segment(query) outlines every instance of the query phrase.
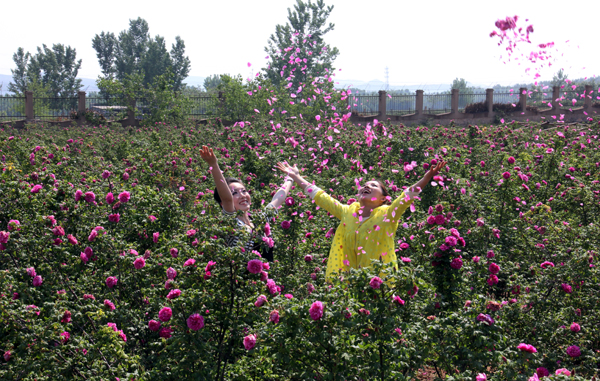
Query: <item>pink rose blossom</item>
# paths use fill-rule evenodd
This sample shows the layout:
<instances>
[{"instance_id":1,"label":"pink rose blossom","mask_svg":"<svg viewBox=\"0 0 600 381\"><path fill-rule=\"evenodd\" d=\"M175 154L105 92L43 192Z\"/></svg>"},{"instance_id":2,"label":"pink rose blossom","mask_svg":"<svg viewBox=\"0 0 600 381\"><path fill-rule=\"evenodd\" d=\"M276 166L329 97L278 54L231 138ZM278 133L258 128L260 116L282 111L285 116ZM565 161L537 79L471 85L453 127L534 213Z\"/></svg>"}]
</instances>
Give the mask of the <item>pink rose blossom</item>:
<instances>
[{"instance_id":1,"label":"pink rose blossom","mask_svg":"<svg viewBox=\"0 0 600 381\"><path fill-rule=\"evenodd\" d=\"M118 281L118 279L117 278L113 276L108 276L110 277L107 277L105 282L107 287L112 289L113 288L115 287Z\"/></svg>"},{"instance_id":2,"label":"pink rose blossom","mask_svg":"<svg viewBox=\"0 0 600 381\"><path fill-rule=\"evenodd\" d=\"M129 201L130 199L130 192L126 191L124 191L118 195L118 198L121 203L125 203Z\"/></svg>"},{"instance_id":3,"label":"pink rose blossom","mask_svg":"<svg viewBox=\"0 0 600 381\"><path fill-rule=\"evenodd\" d=\"M319 301L315 301L311 306L309 310L309 313L312 320L316 321L321 319L323 315L323 312L324 308L323 303Z\"/></svg>"},{"instance_id":4,"label":"pink rose blossom","mask_svg":"<svg viewBox=\"0 0 600 381\"><path fill-rule=\"evenodd\" d=\"M110 310L115 310L116 308L114 304L114 303L107 299L105 299L104 302L104 306L108 308Z\"/></svg>"},{"instance_id":5,"label":"pink rose blossom","mask_svg":"<svg viewBox=\"0 0 600 381\"><path fill-rule=\"evenodd\" d=\"M177 271L171 267L169 267L166 271L167 278L173 280L177 275Z\"/></svg>"},{"instance_id":6,"label":"pink rose blossom","mask_svg":"<svg viewBox=\"0 0 600 381\"><path fill-rule=\"evenodd\" d=\"M167 339L171 337L172 335L173 329L170 327L162 327L159 333L160 338L161 337Z\"/></svg>"},{"instance_id":7,"label":"pink rose blossom","mask_svg":"<svg viewBox=\"0 0 600 381\"><path fill-rule=\"evenodd\" d=\"M34 277L33 282L32 282L34 287L38 287L42 285L43 281L42 277L39 275L38 275Z\"/></svg>"},{"instance_id":8,"label":"pink rose blossom","mask_svg":"<svg viewBox=\"0 0 600 381\"><path fill-rule=\"evenodd\" d=\"M170 320L172 316L172 312L171 308L167 307L163 307L159 312L159 318L161 321L166 322Z\"/></svg>"},{"instance_id":9,"label":"pink rose blossom","mask_svg":"<svg viewBox=\"0 0 600 381\"><path fill-rule=\"evenodd\" d=\"M252 334L251 335L245 336L243 340L243 343L246 350L251 350L255 347L257 338L256 339L256 335Z\"/></svg>"},{"instance_id":10,"label":"pink rose blossom","mask_svg":"<svg viewBox=\"0 0 600 381\"><path fill-rule=\"evenodd\" d=\"M580 331L581 329L580 325L574 322L574 323L571 324L570 329L571 331L576 333Z\"/></svg>"},{"instance_id":11,"label":"pink rose blossom","mask_svg":"<svg viewBox=\"0 0 600 381\"><path fill-rule=\"evenodd\" d=\"M247 266L248 271L253 274L259 274L263 269L263 264L261 260L257 259L253 259L253 260L248 261Z\"/></svg>"},{"instance_id":12,"label":"pink rose blossom","mask_svg":"<svg viewBox=\"0 0 600 381\"><path fill-rule=\"evenodd\" d=\"M560 375L571 376L571 372L565 368L560 368L555 371L555 375Z\"/></svg>"},{"instance_id":13,"label":"pink rose blossom","mask_svg":"<svg viewBox=\"0 0 600 381\"><path fill-rule=\"evenodd\" d=\"M532 353L536 353L537 351L537 349L533 346L529 344L522 343L517 346L517 349L519 349L524 352Z\"/></svg>"},{"instance_id":14,"label":"pink rose blossom","mask_svg":"<svg viewBox=\"0 0 600 381\"><path fill-rule=\"evenodd\" d=\"M581 355L581 352L579 347L575 345L574 345L567 347L567 355L568 355L573 358L578 357Z\"/></svg>"},{"instance_id":15,"label":"pink rose blossom","mask_svg":"<svg viewBox=\"0 0 600 381\"><path fill-rule=\"evenodd\" d=\"M197 331L203 328L205 323L204 322L204 318L200 314L196 313L190 315L186 321L187 323L188 328L194 331Z\"/></svg>"},{"instance_id":16,"label":"pink rose blossom","mask_svg":"<svg viewBox=\"0 0 600 381\"><path fill-rule=\"evenodd\" d=\"M280 318L278 310L273 310L272 312L271 310L269 317L270 321L274 323L275 324L279 323Z\"/></svg>"},{"instance_id":17,"label":"pink rose blossom","mask_svg":"<svg viewBox=\"0 0 600 381\"><path fill-rule=\"evenodd\" d=\"M267 300L266 296L262 295L260 295L257 299L254 304L257 307L261 307Z\"/></svg>"},{"instance_id":18,"label":"pink rose blossom","mask_svg":"<svg viewBox=\"0 0 600 381\"><path fill-rule=\"evenodd\" d=\"M383 283L382 279L376 276L371 279L369 283L371 288L374 289L380 289L380 288Z\"/></svg>"},{"instance_id":19,"label":"pink rose blossom","mask_svg":"<svg viewBox=\"0 0 600 381\"><path fill-rule=\"evenodd\" d=\"M134 264L134 268L139 270L145 266L145 262L144 258L140 257L139 257L135 259L133 263Z\"/></svg>"},{"instance_id":20,"label":"pink rose blossom","mask_svg":"<svg viewBox=\"0 0 600 381\"><path fill-rule=\"evenodd\" d=\"M196 259L191 258L187 260L184 263L184 267L189 266L190 266L194 265L196 261L194 260Z\"/></svg>"},{"instance_id":21,"label":"pink rose blossom","mask_svg":"<svg viewBox=\"0 0 600 381\"><path fill-rule=\"evenodd\" d=\"M159 322L155 320L150 320L148 323L148 328L152 331L156 332L159 331L160 327L160 322Z\"/></svg>"}]
</instances>

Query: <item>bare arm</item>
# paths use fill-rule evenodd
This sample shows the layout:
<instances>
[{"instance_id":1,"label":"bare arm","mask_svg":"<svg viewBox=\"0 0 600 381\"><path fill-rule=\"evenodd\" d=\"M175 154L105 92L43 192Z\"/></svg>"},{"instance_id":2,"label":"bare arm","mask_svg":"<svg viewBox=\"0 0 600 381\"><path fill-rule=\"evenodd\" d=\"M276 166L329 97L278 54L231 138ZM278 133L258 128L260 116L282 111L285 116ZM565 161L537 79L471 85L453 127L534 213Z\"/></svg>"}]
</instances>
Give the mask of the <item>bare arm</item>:
<instances>
[{"instance_id":1,"label":"bare arm","mask_svg":"<svg viewBox=\"0 0 600 381\"><path fill-rule=\"evenodd\" d=\"M273 197L272 201L269 203L276 209L277 209L283 204L291 189L293 183L293 179L291 177L287 177L284 181L284 182L281 188L277 191Z\"/></svg>"},{"instance_id":2,"label":"bare arm","mask_svg":"<svg viewBox=\"0 0 600 381\"><path fill-rule=\"evenodd\" d=\"M428 185L432 178L439 173L439 171L448 163L445 161L441 161L434 167L429 170L416 184L409 188L410 191L415 192L419 192L423 190L426 185Z\"/></svg>"},{"instance_id":3,"label":"bare arm","mask_svg":"<svg viewBox=\"0 0 600 381\"><path fill-rule=\"evenodd\" d=\"M201 158L211 167L210 170L212 175L218 192L221 199L221 204L224 210L230 213L235 212L235 209L230 188L226 182L222 172L219 167L218 160L213 152L212 148L208 148L207 146L203 146L200 150Z\"/></svg>"},{"instance_id":4,"label":"bare arm","mask_svg":"<svg viewBox=\"0 0 600 381\"><path fill-rule=\"evenodd\" d=\"M299 170L295 164L292 168L287 162L279 162L276 167L280 170L285 173L305 192L307 186L312 185L299 174Z\"/></svg>"}]
</instances>

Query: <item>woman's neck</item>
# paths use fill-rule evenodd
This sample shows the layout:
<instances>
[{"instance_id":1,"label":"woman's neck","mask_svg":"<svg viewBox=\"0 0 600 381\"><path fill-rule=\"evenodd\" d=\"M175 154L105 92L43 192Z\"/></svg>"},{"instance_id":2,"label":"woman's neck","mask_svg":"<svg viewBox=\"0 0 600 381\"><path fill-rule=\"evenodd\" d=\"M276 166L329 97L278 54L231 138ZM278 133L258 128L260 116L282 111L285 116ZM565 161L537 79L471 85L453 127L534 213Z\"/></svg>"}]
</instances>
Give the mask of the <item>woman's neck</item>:
<instances>
[{"instance_id":1,"label":"woman's neck","mask_svg":"<svg viewBox=\"0 0 600 381\"><path fill-rule=\"evenodd\" d=\"M360 215L364 218L368 218L372 214L373 210L377 208L379 206L373 206L361 205L360 210L362 210L362 212Z\"/></svg>"},{"instance_id":2,"label":"woman's neck","mask_svg":"<svg viewBox=\"0 0 600 381\"><path fill-rule=\"evenodd\" d=\"M238 219L244 223L249 226L251 225L251 222L247 212L243 212L239 217L238 215Z\"/></svg>"}]
</instances>

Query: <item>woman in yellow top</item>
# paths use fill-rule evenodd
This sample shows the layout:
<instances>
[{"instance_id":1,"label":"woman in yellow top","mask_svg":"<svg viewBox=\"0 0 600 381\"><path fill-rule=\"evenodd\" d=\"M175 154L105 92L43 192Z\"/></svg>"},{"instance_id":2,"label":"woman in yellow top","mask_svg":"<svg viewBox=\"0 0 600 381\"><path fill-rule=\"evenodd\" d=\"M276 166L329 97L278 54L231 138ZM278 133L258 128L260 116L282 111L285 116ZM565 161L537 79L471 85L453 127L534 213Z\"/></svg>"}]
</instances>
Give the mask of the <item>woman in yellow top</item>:
<instances>
[{"instance_id":1,"label":"woman in yellow top","mask_svg":"<svg viewBox=\"0 0 600 381\"><path fill-rule=\"evenodd\" d=\"M358 201L345 206L316 186L309 183L300 175L297 167L280 162L276 165L280 170L286 173L314 200L317 205L326 210L341 221L336 231L329 254L326 277L330 278L336 273L350 268L369 267L372 260L382 259L386 263L390 262L397 264L394 239L401 215L412 203L414 199L439 171L445 166L446 162L442 161L429 170L416 184L405 191L392 202L384 185L381 181L373 180L366 182L364 186L360 188L357 196Z\"/></svg>"}]
</instances>

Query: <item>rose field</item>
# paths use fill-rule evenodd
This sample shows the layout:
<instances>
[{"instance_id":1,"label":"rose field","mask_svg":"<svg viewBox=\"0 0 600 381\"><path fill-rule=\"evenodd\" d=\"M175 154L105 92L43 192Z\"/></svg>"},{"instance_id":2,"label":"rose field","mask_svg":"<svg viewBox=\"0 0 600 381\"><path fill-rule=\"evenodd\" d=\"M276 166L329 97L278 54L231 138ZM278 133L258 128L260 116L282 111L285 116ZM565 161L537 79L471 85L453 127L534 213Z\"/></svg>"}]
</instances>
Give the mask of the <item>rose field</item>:
<instances>
[{"instance_id":1,"label":"rose field","mask_svg":"<svg viewBox=\"0 0 600 381\"><path fill-rule=\"evenodd\" d=\"M318 125L299 118L272 122L258 115L229 127L214 119L205 125L155 125L137 128L87 126L66 128L30 125L20 130L7 127L0 131L0 354L0 380L179 380L413 380L432 379L465 380L594 379L600 370L600 274L597 267L600 238L600 134L598 120L544 129L538 122L464 127L453 126L351 125L343 118L322 120ZM343 203L352 203L361 183L374 178L385 181L394 198L424 175L428 167L443 159L449 163L404 214L396 234L397 267L376 261L371 268L349 269L328 280L324 275L337 219L320 209L295 186L271 225L275 261L267 262L255 253L226 245L224 237L233 231L213 198L214 182L198 151L203 144L212 147L226 176L240 178L251 193L253 210L260 210L283 183L284 174L273 168L278 160L297 164L303 176Z\"/></svg>"}]
</instances>

